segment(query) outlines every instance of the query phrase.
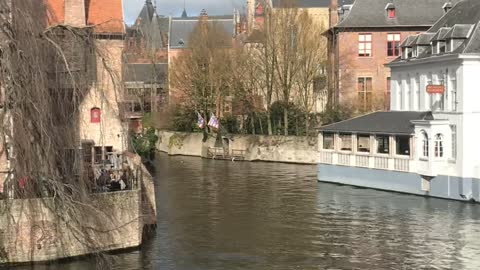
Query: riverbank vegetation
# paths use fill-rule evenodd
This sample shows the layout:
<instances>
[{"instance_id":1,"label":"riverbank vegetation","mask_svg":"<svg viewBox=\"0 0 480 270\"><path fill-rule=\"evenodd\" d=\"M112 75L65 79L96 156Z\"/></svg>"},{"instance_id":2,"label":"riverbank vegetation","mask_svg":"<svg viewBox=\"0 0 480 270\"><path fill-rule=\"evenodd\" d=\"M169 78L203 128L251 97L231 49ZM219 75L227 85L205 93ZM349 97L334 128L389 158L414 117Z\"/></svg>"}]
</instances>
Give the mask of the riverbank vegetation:
<instances>
[{"instance_id":1,"label":"riverbank vegetation","mask_svg":"<svg viewBox=\"0 0 480 270\"><path fill-rule=\"evenodd\" d=\"M170 129L189 132L198 131L197 122L197 112L208 122L212 114L220 119L220 132L251 134L284 135L313 135L316 126L348 117L351 112L347 109L329 109L328 103L327 68L327 41L323 34L326 29L325 25L306 11L296 7L293 1L283 1L283 8L272 10L266 9L261 27L233 42L231 36L218 24L200 20L188 41L188 48L172 61L172 68L170 72L171 92L175 94L174 106L170 114Z\"/></svg>"}]
</instances>

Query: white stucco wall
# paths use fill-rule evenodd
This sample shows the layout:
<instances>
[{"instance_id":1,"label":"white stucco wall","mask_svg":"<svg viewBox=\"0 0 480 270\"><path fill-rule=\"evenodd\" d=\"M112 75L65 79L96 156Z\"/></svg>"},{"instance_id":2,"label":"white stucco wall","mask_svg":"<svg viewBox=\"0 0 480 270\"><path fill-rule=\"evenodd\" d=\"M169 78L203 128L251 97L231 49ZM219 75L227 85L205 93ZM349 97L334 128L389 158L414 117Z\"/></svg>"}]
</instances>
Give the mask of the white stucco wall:
<instances>
[{"instance_id":1,"label":"white stucco wall","mask_svg":"<svg viewBox=\"0 0 480 270\"><path fill-rule=\"evenodd\" d=\"M478 82L480 78L480 56L446 56L414 61L400 66L391 65L392 77L392 91L391 108L395 111L433 111L434 118L448 120L448 127L456 126L456 157L452 156L453 140L451 129L449 133L444 126L444 146L448 161L442 162L438 169L438 173L452 176L480 178L480 159L478 155L480 151L480 141L478 137L480 130L480 86ZM433 84L441 83L440 78L444 78L446 89L444 97L444 110L436 106L431 106L430 97L439 102L441 95L429 95L426 91L426 86L431 75ZM427 129L431 138L430 147L434 146L433 138L436 128L432 126ZM420 134L416 134L417 152L421 150ZM416 89L415 78L420 78L419 94ZM420 97L420 107L416 105L418 94ZM426 127L417 127L416 132L418 133ZM409 84L407 78L411 79ZM456 101L454 95L456 91Z\"/></svg>"},{"instance_id":2,"label":"white stucco wall","mask_svg":"<svg viewBox=\"0 0 480 270\"><path fill-rule=\"evenodd\" d=\"M98 49L97 58L97 77L96 81L83 101L81 105L80 128L81 140L93 140L97 146L113 146L114 151L123 151L127 149L126 139L128 127L121 122L118 103L121 99L122 89L122 64L123 40L97 40L96 43ZM90 112L93 107L97 107L101 109L101 123L91 123ZM105 58L105 64L102 62Z\"/></svg>"}]
</instances>

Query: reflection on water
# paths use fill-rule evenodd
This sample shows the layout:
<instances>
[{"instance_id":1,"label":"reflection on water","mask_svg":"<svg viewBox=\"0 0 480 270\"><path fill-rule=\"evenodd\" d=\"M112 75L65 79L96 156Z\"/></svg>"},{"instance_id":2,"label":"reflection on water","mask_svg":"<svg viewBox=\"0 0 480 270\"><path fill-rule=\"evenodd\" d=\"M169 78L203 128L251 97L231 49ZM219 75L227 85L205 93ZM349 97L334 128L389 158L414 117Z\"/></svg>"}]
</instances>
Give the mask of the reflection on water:
<instances>
[{"instance_id":1,"label":"reflection on water","mask_svg":"<svg viewBox=\"0 0 480 270\"><path fill-rule=\"evenodd\" d=\"M320 183L316 183L316 167L270 163L259 163L216 161L187 157L169 157L161 155L156 163L158 226L155 235L147 240L141 250L110 256L114 261L112 268L121 270L134 269L339 269L480 269L480 205L433 199ZM22 267L17 269L95 269L92 259L51 266Z\"/></svg>"}]
</instances>

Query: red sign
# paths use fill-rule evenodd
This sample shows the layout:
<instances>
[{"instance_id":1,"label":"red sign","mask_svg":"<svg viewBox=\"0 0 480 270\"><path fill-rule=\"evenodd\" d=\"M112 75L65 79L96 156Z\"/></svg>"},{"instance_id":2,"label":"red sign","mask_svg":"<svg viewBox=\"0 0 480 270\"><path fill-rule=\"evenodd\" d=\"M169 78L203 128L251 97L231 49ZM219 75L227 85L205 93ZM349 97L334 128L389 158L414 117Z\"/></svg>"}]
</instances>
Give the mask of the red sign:
<instances>
[{"instance_id":1,"label":"red sign","mask_svg":"<svg viewBox=\"0 0 480 270\"><path fill-rule=\"evenodd\" d=\"M426 92L430 94L443 94L445 91L445 86L443 85L427 85Z\"/></svg>"}]
</instances>

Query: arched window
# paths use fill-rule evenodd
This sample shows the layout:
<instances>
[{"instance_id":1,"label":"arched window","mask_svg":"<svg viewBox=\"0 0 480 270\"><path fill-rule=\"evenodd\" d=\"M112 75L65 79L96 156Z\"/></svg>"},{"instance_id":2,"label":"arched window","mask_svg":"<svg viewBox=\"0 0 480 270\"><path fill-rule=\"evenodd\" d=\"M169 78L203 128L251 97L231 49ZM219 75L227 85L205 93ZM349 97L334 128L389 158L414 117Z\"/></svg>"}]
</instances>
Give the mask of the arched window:
<instances>
[{"instance_id":1,"label":"arched window","mask_svg":"<svg viewBox=\"0 0 480 270\"><path fill-rule=\"evenodd\" d=\"M443 147L443 136L441 134L437 134L435 137L435 146L434 150L435 154L435 157L443 157L444 152Z\"/></svg>"},{"instance_id":2,"label":"arched window","mask_svg":"<svg viewBox=\"0 0 480 270\"><path fill-rule=\"evenodd\" d=\"M429 157L429 145L428 136L426 132L424 131L423 130L422 135L423 157Z\"/></svg>"},{"instance_id":3,"label":"arched window","mask_svg":"<svg viewBox=\"0 0 480 270\"><path fill-rule=\"evenodd\" d=\"M101 110L97 107L93 107L95 108L92 108L90 112L91 112L91 123L100 123L101 117Z\"/></svg>"}]
</instances>

